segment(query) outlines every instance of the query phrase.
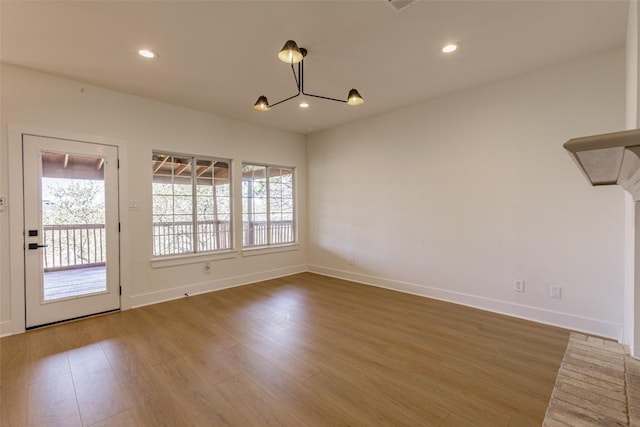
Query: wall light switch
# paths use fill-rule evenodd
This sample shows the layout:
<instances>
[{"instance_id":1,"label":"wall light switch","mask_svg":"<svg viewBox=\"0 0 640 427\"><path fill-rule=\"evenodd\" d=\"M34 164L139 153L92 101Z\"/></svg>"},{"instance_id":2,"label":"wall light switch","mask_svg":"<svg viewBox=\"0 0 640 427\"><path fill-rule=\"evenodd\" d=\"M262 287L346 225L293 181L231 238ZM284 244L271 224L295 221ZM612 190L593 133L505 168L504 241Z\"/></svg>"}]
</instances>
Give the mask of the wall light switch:
<instances>
[{"instance_id":1,"label":"wall light switch","mask_svg":"<svg viewBox=\"0 0 640 427\"><path fill-rule=\"evenodd\" d=\"M524 284L524 280L515 280L514 283L514 290L517 292L524 292L525 290Z\"/></svg>"}]
</instances>

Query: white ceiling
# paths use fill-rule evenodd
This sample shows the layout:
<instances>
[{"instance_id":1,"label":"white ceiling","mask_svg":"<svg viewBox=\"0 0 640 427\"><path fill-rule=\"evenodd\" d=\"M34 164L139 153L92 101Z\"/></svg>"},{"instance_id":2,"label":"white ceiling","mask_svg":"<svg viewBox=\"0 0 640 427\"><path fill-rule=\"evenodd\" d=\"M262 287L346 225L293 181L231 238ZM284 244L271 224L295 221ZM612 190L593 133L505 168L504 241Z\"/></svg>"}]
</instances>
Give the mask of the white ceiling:
<instances>
[{"instance_id":1,"label":"white ceiling","mask_svg":"<svg viewBox=\"0 0 640 427\"><path fill-rule=\"evenodd\" d=\"M1 1L0 60L141 96L226 116L305 134L533 70L625 44L628 1L597 1L420 1L398 13L381 0L344 1ZM277 53L288 38L309 50L305 65L305 87L308 92L343 99L351 87L358 88L366 103L359 107L311 98L311 107L304 111L292 100L261 114L251 108L259 95L267 95L271 104L296 92L291 70L277 58ZM462 48L452 56L440 53L440 46L451 39L462 43ZM142 48L150 48L161 54L157 60L147 61L135 53Z\"/></svg>"}]
</instances>

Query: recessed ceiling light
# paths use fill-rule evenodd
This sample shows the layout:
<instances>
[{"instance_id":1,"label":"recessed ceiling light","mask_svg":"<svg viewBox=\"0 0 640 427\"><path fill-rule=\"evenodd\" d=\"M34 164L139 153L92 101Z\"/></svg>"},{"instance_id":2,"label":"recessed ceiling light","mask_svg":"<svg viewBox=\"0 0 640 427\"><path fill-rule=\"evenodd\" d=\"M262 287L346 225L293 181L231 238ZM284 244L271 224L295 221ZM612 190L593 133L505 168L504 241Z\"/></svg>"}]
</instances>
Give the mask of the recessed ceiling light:
<instances>
[{"instance_id":1,"label":"recessed ceiling light","mask_svg":"<svg viewBox=\"0 0 640 427\"><path fill-rule=\"evenodd\" d=\"M305 109L309 107L309 104L306 102L304 101L299 104L299 107Z\"/></svg>"},{"instance_id":2,"label":"recessed ceiling light","mask_svg":"<svg viewBox=\"0 0 640 427\"><path fill-rule=\"evenodd\" d=\"M460 43L456 43L448 43L443 46L441 50L444 53L452 53L454 52L460 47Z\"/></svg>"},{"instance_id":3,"label":"recessed ceiling light","mask_svg":"<svg viewBox=\"0 0 640 427\"><path fill-rule=\"evenodd\" d=\"M157 57L158 55L157 53L151 50L146 49L142 49L138 51L139 55L140 55L146 58L152 59Z\"/></svg>"}]
</instances>

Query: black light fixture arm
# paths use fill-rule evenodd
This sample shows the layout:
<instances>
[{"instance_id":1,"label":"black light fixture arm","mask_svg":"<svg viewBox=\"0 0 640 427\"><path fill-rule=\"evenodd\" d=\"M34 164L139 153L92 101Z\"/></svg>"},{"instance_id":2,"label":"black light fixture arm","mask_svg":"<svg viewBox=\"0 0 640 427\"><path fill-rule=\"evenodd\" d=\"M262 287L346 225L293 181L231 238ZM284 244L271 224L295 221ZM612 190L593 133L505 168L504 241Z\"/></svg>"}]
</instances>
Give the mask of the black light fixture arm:
<instances>
[{"instance_id":1,"label":"black light fixture arm","mask_svg":"<svg viewBox=\"0 0 640 427\"><path fill-rule=\"evenodd\" d=\"M293 64L291 64L291 67L294 77L298 91L297 93L287 98L269 105L269 107L272 107L285 102L299 96L302 92L301 83L301 78L299 81L298 75L302 74L301 73L301 65L302 61L298 63L298 74L296 74L295 69Z\"/></svg>"},{"instance_id":2,"label":"black light fixture arm","mask_svg":"<svg viewBox=\"0 0 640 427\"><path fill-rule=\"evenodd\" d=\"M346 100L313 94L305 92L304 87L304 60L308 53L305 48L298 48L297 44L292 40L288 40L278 56L282 61L290 63L297 90L297 93L270 105L265 95L260 96L252 108L258 111L267 111L272 107L283 103L301 95L348 104L351 106L363 104L364 100L355 88L350 90ZM294 63L298 64L297 73L294 67Z\"/></svg>"},{"instance_id":3,"label":"black light fixture arm","mask_svg":"<svg viewBox=\"0 0 640 427\"><path fill-rule=\"evenodd\" d=\"M302 64L299 71L300 79L300 84L301 92L303 95L322 99L335 101L345 103L348 101L340 99L311 94L304 91L304 60L303 60L298 64ZM304 50L304 53L306 57L306 50Z\"/></svg>"},{"instance_id":4,"label":"black light fixture arm","mask_svg":"<svg viewBox=\"0 0 640 427\"><path fill-rule=\"evenodd\" d=\"M302 77L298 78L299 74L301 76L303 72L303 70L301 73L302 62L304 61L302 61L297 64L298 66L298 74L296 74L293 64L291 64L291 67L292 71L298 90L301 91L302 89Z\"/></svg>"}]
</instances>

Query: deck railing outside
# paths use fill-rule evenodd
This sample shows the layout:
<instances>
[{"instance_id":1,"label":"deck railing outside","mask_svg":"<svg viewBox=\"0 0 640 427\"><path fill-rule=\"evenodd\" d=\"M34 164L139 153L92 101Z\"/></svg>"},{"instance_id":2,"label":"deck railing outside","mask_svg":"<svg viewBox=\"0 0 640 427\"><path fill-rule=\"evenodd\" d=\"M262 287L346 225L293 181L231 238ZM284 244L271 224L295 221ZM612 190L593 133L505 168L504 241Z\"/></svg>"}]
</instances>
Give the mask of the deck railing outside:
<instances>
[{"instance_id":1,"label":"deck railing outside","mask_svg":"<svg viewBox=\"0 0 640 427\"><path fill-rule=\"evenodd\" d=\"M158 256L188 253L193 251L192 241L193 239L193 224L189 221L182 222L157 222L153 224L153 255ZM202 252L207 251L212 251L232 248L231 233L231 229L229 221L210 221L199 221L197 226L198 242L198 251Z\"/></svg>"},{"instance_id":2,"label":"deck railing outside","mask_svg":"<svg viewBox=\"0 0 640 427\"><path fill-rule=\"evenodd\" d=\"M160 256L192 252L193 226L191 222L184 222L162 223L154 223L153 235L154 239L154 256ZM229 249L233 247L231 228L229 221L199 221L198 226L198 251L202 252ZM255 221L243 223L243 246L258 246L267 244L268 229L266 221ZM271 221L271 244L289 243L294 241L294 229L292 221Z\"/></svg>"},{"instance_id":3,"label":"deck railing outside","mask_svg":"<svg viewBox=\"0 0 640 427\"><path fill-rule=\"evenodd\" d=\"M269 244L268 235L268 225L266 221L259 222L255 221L253 222L245 222L243 225L243 242L244 246L257 246ZM271 221L271 244L281 244L294 242L294 236L293 221Z\"/></svg>"},{"instance_id":4,"label":"deck railing outside","mask_svg":"<svg viewBox=\"0 0 640 427\"><path fill-rule=\"evenodd\" d=\"M106 257L105 224L67 224L63 225L43 225L44 261L44 271L52 271L105 265ZM179 222L175 223L153 223L154 255L162 255L190 252L192 247L193 227L191 222ZM203 221L198 223L198 251L210 251L233 248L230 223L226 221ZM267 222L248 222L243 224L243 246L256 246L265 245L269 242ZM294 230L292 221L271 221L271 244L294 242Z\"/></svg>"},{"instance_id":5,"label":"deck railing outside","mask_svg":"<svg viewBox=\"0 0 640 427\"><path fill-rule=\"evenodd\" d=\"M92 267L105 265L106 249L105 224L67 224L63 225L43 225L43 241L46 246L44 250L44 272L85 267Z\"/></svg>"}]
</instances>

